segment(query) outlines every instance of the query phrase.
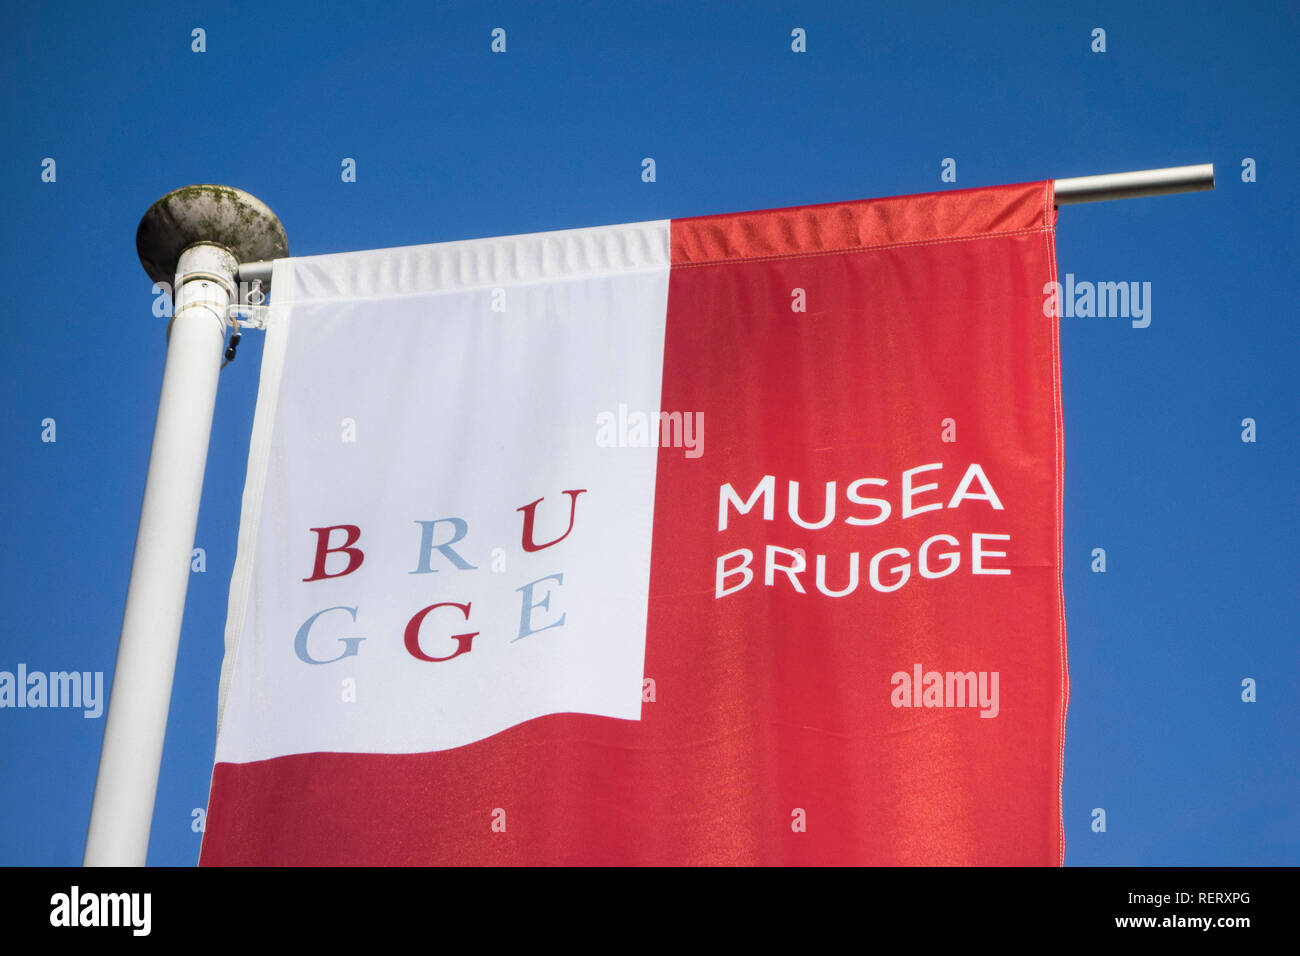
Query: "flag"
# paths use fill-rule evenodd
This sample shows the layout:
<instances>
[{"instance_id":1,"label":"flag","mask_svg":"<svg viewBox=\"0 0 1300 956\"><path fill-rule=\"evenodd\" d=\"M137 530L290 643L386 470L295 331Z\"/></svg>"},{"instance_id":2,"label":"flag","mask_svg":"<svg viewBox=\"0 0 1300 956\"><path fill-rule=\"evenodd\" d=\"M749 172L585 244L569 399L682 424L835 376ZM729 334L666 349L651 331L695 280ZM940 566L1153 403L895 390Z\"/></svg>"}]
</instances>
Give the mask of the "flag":
<instances>
[{"instance_id":1,"label":"flag","mask_svg":"<svg viewBox=\"0 0 1300 956\"><path fill-rule=\"evenodd\" d=\"M1049 295L1055 274L1053 183L1047 182L280 260L276 265L228 619L217 747L201 864L1061 864L1061 781L1068 686L1061 573L1063 445L1058 330Z\"/></svg>"}]
</instances>

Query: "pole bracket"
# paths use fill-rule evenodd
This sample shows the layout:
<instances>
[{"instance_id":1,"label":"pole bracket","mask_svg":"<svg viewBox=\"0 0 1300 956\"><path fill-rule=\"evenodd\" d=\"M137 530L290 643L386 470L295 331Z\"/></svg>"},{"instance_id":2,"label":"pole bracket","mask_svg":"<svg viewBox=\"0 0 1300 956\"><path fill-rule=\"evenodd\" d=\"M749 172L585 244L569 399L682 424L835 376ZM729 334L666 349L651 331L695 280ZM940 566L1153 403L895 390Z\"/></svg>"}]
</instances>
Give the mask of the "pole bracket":
<instances>
[{"instance_id":1,"label":"pole bracket","mask_svg":"<svg viewBox=\"0 0 1300 956\"><path fill-rule=\"evenodd\" d=\"M243 301L229 305L226 309L225 322L238 330L240 326L264 330L269 316L269 306L265 304L266 295L262 288L262 279L254 278L251 282Z\"/></svg>"}]
</instances>

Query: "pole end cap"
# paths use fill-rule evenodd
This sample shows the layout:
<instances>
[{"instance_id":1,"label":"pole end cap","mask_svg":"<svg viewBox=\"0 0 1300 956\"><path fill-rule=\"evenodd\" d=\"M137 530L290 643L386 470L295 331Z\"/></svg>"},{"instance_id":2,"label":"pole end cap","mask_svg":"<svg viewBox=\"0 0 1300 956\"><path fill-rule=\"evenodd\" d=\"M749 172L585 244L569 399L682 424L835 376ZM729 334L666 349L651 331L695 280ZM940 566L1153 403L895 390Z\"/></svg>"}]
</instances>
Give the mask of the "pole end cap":
<instances>
[{"instance_id":1,"label":"pole end cap","mask_svg":"<svg viewBox=\"0 0 1300 956\"><path fill-rule=\"evenodd\" d=\"M288 256L287 236L279 219L265 204L247 192L224 185L200 184L180 188L161 197L145 213L137 229L137 252L145 271L154 282L170 283L174 280L180 255L190 245L205 242L216 243L229 249L240 262L277 259Z\"/></svg>"}]
</instances>

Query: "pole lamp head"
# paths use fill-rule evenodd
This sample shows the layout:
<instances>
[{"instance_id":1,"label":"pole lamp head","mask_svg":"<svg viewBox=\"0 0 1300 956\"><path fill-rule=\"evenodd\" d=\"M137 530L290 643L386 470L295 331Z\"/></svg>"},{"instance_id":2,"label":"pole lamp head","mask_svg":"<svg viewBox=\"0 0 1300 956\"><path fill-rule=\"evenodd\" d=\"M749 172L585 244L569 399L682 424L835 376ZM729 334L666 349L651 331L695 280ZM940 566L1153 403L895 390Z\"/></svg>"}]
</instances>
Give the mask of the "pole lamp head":
<instances>
[{"instance_id":1,"label":"pole lamp head","mask_svg":"<svg viewBox=\"0 0 1300 956\"><path fill-rule=\"evenodd\" d=\"M137 252L145 271L154 282L171 283L175 278L180 255L189 246L200 243L213 243L227 248L240 263L283 258L288 255L287 235L279 219L265 204L247 192L228 186L204 184L188 186L170 192L153 203L141 219L136 236Z\"/></svg>"}]
</instances>

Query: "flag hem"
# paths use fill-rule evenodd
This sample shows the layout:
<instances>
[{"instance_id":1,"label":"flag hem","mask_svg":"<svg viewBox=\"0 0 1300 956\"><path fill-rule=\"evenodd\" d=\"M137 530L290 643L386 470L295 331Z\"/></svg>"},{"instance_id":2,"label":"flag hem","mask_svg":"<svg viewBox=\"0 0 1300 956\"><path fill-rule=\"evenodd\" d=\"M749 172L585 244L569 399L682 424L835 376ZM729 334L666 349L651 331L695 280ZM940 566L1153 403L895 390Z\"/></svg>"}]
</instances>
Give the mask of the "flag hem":
<instances>
[{"instance_id":1,"label":"flag hem","mask_svg":"<svg viewBox=\"0 0 1300 956\"><path fill-rule=\"evenodd\" d=\"M290 322L291 309L294 299L295 271L293 258L275 261L272 283L275 293L271 307L262 359L253 426L250 439L247 476L242 501L236 557L231 579L225 635L225 646L218 693L217 741L220 740L225 706L242 632L251 583L261 512Z\"/></svg>"},{"instance_id":2,"label":"flag hem","mask_svg":"<svg viewBox=\"0 0 1300 956\"><path fill-rule=\"evenodd\" d=\"M1060 695L1058 733L1058 829L1059 865L1064 867L1066 855L1063 796L1065 760L1065 741L1069 694L1067 627L1063 578L1064 569L1063 548L1064 482L1064 432L1059 315L1049 319L1053 322L1052 337L1053 408L1055 419L1056 446L1054 463L1056 478L1055 522L1056 526L1057 568L1056 580L1059 618ZM1056 283L1058 277L1055 247L1055 227L1057 212L1054 195L1055 179L1045 182L1044 231L1049 263L1049 283Z\"/></svg>"}]
</instances>

